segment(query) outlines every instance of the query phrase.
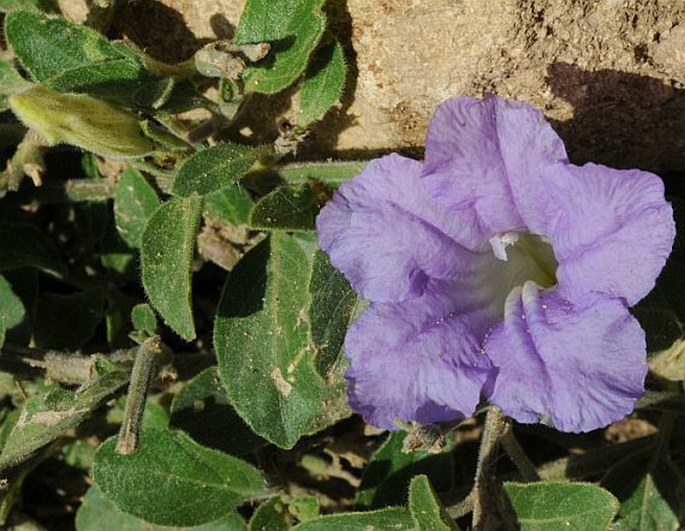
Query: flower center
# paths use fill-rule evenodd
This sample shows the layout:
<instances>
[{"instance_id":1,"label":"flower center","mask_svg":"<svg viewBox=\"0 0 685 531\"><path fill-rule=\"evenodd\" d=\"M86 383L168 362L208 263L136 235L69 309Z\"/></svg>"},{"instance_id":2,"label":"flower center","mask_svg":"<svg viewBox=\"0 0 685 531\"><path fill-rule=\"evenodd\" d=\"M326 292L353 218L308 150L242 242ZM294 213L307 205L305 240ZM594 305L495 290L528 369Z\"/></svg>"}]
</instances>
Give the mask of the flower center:
<instances>
[{"instance_id":1,"label":"flower center","mask_svg":"<svg viewBox=\"0 0 685 531\"><path fill-rule=\"evenodd\" d=\"M557 284L556 272L558 265L552 246L546 239L538 235L526 232L510 232L496 235L489 240L494 256L488 261L487 272L487 286L491 296L491 309L499 315L503 313L505 300L512 289L524 285L526 281L534 281L541 289L551 288Z\"/></svg>"}]
</instances>

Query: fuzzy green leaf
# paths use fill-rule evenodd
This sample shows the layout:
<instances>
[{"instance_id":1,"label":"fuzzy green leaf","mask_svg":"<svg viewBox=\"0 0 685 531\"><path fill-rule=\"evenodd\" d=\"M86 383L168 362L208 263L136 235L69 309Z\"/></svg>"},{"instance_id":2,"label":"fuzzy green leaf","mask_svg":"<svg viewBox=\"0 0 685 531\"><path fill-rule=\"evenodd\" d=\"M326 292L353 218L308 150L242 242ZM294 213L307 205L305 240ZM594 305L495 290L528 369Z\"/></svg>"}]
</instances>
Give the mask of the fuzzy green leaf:
<instances>
[{"instance_id":1,"label":"fuzzy green leaf","mask_svg":"<svg viewBox=\"0 0 685 531\"><path fill-rule=\"evenodd\" d=\"M420 475L413 478L410 484L409 493L409 509L415 522L417 531L454 531L459 529L455 521L447 514L445 509L437 497L426 475Z\"/></svg>"},{"instance_id":2,"label":"fuzzy green leaf","mask_svg":"<svg viewBox=\"0 0 685 531\"><path fill-rule=\"evenodd\" d=\"M322 11L324 0L248 0L242 13L234 40L240 44L265 43L271 44L271 50L265 59L247 69L244 75L246 92L257 92L269 94L279 92L293 83L305 69L309 59L324 31L326 19Z\"/></svg>"},{"instance_id":3,"label":"fuzzy green leaf","mask_svg":"<svg viewBox=\"0 0 685 531\"><path fill-rule=\"evenodd\" d=\"M281 447L290 449L307 430L319 407L321 382L313 366L313 352L309 341L307 319L309 268L306 256L295 240L286 234L275 233L247 254L239 263L229 277L221 296L214 329L214 344L218 360L220 377L236 410L258 434Z\"/></svg>"},{"instance_id":4,"label":"fuzzy green leaf","mask_svg":"<svg viewBox=\"0 0 685 531\"><path fill-rule=\"evenodd\" d=\"M372 530L391 530L395 531L410 530L416 530L412 517L405 509L397 508L387 508L378 511L362 512L355 512L333 515L328 515L305 522L295 527L296 531L347 531Z\"/></svg>"},{"instance_id":5,"label":"fuzzy green leaf","mask_svg":"<svg viewBox=\"0 0 685 531\"><path fill-rule=\"evenodd\" d=\"M129 375L128 371L114 370L101 376L93 383L75 393L63 391L55 391L45 397L37 396L28 399L17 422L8 439L0 457L0 470L16 465L28 459L38 450L77 426L87 418L94 409L128 383Z\"/></svg>"},{"instance_id":6,"label":"fuzzy green leaf","mask_svg":"<svg viewBox=\"0 0 685 531\"><path fill-rule=\"evenodd\" d=\"M193 340L195 333L191 296L191 269L196 237L202 206L202 199L196 195L188 198L175 198L162 205L151 217L143 234L141 252L141 263L143 286L153 306L172 329L186 340Z\"/></svg>"},{"instance_id":7,"label":"fuzzy green leaf","mask_svg":"<svg viewBox=\"0 0 685 531\"><path fill-rule=\"evenodd\" d=\"M10 95L16 94L29 87L30 83L25 80L18 72L11 61L4 60L0 60L0 111L5 110L9 108L6 97Z\"/></svg>"},{"instance_id":8,"label":"fuzzy green leaf","mask_svg":"<svg viewBox=\"0 0 685 531\"><path fill-rule=\"evenodd\" d=\"M314 121L320 118L340 99L345 85L346 69L344 54L342 46L337 40L318 50L309 65L301 89L299 103L299 114L297 122L301 127L305 127Z\"/></svg>"},{"instance_id":9,"label":"fuzzy green leaf","mask_svg":"<svg viewBox=\"0 0 685 531\"><path fill-rule=\"evenodd\" d=\"M235 226L248 224L249 214L253 206L253 201L250 195L244 187L240 186L229 186L205 196L205 210L211 217L223 220L228 222Z\"/></svg>"},{"instance_id":10,"label":"fuzzy green leaf","mask_svg":"<svg viewBox=\"0 0 685 531\"><path fill-rule=\"evenodd\" d=\"M360 507L377 508L405 503L407 498L407 491L412 477L424 473L438 491L442 492L451 490L454 476L454 466L451 445L447 444L443 452L436 454L423 450L419 450L406 453L402 450L408 433L400 431L390 433L387 439L378 449L372 457L371 461L364 473L361 484L357 493L356 505Z\"/></svg>"},{"instance_id":11,"label":"fuzzy green leaf","mask_svg":"<svg viewBox=\"0 0 685 531\"><path fill-rule=\"evenodd\" d=\"M127 244L134 248L140 248L143 232L148 220L159 206L160 202L156 192L139 171L129 168L122 172L115 192L114 207L115 223L120 236Z\"/></svg>"},{"instance_id":12,"label":"fuzzy green leaf","mask_svg":"<svg viewBox=\"0 0 685 531\"><path fill-rule=\"evenodd\" d=\"M609 470L601 483L620 499L621 505L615 525L616 530L635 530L640 531L676 529L685 512L685 484L681 475L674 463L666 456L644 451L638 451L621 460Z\"/></svg>"},{"instance_id":13,"label":"fuzzy green leaf","mask_svg":"<svg viewBox=\"0 0 685 531\"><path fill-rule=\"evenodd\" d=\"M205 195L231 185L237 185L242 177L256 161L260 151L256 148L227 143L223 143L199 152L190 158L181 166L172 186L172 192L177 195L186 196L193 194Z\"/></svg>"},{"instance_id":14,"label":"fuzzy green leaf","mask_svg":"<svg viewBox=\"0 0 685 531\"><path fill-rule=\"evenodd\" d=\"M94 480L101 489L121 510L159 525L184 526L193 526L213 521L233 513L234 509L251 497L266 494L265 486L258 470L251 465L234 457L200 446L183 432L149 429L142 432L138 450L129 456L115 453L116 437L112 437L103 443L95 454L93 473Z\"/></svg>"},{"instance_id":15,"label":"fuzzy green leaf","mask_svg":"<svg viewBox=\"0 0 685 531\"><path fill-rule=\"evenodd\" d=\"M32 11L16 11L7 15L5 22L5 35L21 63L34 80L60 92L84 92L109 98L117 96L127 100L140 83L152 79L132 53L112 44L94 30L68 21L61 17L49 17L41 13Z\"/></svg>"},{"instance_id":16,"label":"fuzzy green leaf","mask_svg":"<svg viewBox=\"0 0 685 531\"><path fill-rule=\"evenodd\" d=\"M22 300L14 292L9 282L0 274L0 316L5 329L8 330L22 323L26 315L26 312Z\"/></svg>"},{"instance_id":17,"label":"fuzzy green leaf","mask_svg":"<svg viewBox=\"0 0 685 531\"><path fill-rule=\"evenodd\" d=\"M358 304L358 298L356 293L342 274L330 264L329 256L321 251L317 251L314 256L310 283L311 303L309 316L313 346L316 350L316 367L320 374L325 377L341 356L344 339Z\"/></svg>"},{"instance_id":18,"label":"fuzzy green leaf","mask_svg":"<svg viewBox=\"0 0 685 531\"><path fill-rule=\"evenodd\" d=\"M175 396L171 405L172 425L185 431L199 443L235 455L246 454L265 444L266 441L254 433L236 413L230 404L225 391L220 382L216 367L210 367L191 379Z\"/></svg>"},{"instance_id":19,"label":"fuzzy green leaf","mask_svg":"<svg viewBox=\"0 0 685 531\"><path fill-rule=\"evenodd\" d=\"M284 230L288 231L305 230L314 230L316 216L319 210L318 196L316 190L317 184L313 182L294 187L281 186L268 194L256 203L250 214L249 224L253 228L259 230Z\"/></svg>"},{"instance_id":20,"label":"fuzzy green leaf","mask_svg":"<svg viewBox=\"0 0 685 531\"><path fill-rule=\"evenodd\" d=\"M0 248L2 252L0 256L0 272L29 266L61 278L66 274L67 269L51 239L41 231L33 226L13 223L0 223Z\"/></svg>"},{"instance_id":21,"label":"fuzzy green leaf","mask_svg":"<svg viewBox=\"0 0 685 531\"><path fill-rule=\"evenodd\" d=\"M20 10L31 10L42 11L50 13L59 13L59 9L56 0L0 0L0 12L5 13Z\"/></svg>"},{"instance_id":22,"label":"fuzzy green leaf","mask_svg":"<svg viewBox=\"0 0 685 531\"><path fill-rule=\"evenodd\" d=\"M155 334L157 330L157 320L153 310L151 309L149 305L142 303L134 306L131 310L131 321L133 328L137 331L143 332L149 336L151 336Z\"/></svg>"},{"instance_id":23,"label":"fuzzy green leaf","mask_svg":"<svg viewBox=\"0 0 685 531\"><path fill-rule=\"evenodd\" d=\"M557 482L549 481L548 482L524 483L509 482L504 484L504 489L522 531L533 530L539 531L564 529L581 531L592 530L606 530L620 508L618 501L612 494L598 486L587 483Z\"/></svg>"},{"instance_id":24,"label":"fuzzy green leaf","mask_svg":"<svg viewBox=\"0 0 685 531\"><path fill-rule=\"evenodd\" d=\"M102 492L96 484L89 488L76 515L76 531L228 531L240 531L246 529L246 524L238 514L234 513L215 521L191 527L178 527L160 526L153 524L122 511Z\"/></svg>"}]
</instances>

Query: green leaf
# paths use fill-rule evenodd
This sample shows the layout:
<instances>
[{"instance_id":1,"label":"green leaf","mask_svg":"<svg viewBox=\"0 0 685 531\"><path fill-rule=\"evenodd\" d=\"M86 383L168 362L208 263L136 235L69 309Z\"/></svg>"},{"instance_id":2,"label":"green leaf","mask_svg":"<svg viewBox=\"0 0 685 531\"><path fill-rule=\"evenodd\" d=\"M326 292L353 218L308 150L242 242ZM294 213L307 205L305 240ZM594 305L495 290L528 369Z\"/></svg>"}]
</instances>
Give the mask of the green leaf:
<instances>
[{"instance_id":1,"label":"green leaf","mask_svg":"<svg viewBox=\"0 0 685 531\"><path fill-rule=\"evenodd\" d=\"M26 316L26 312L22 300L14 292L9 282L0 274L0 317L2 318L3 326L8 330L22 323Z\"/></svg>"},{"instance_id":2,"label":"green leaf","mask_svg":"<svg viewBox=\"0 0 685 531\"><path fill-rule=\"evenodd\" d=\"M0 223L0 248L2 252L0 256L0 272L29 266L58 277L66 275L67 269L51 239L41 231L33 226L13 223Z\"/></svg>"},{"instance_id":3,"label":"green leaf","mask_svg":"<svg viewBox=\"0 0 685 531\"><path fill-rule=\"evenodd\" d=\"M260 505L254 513L248 525L248 531L287 531L292 528L294 521L293 516L289 513L287 504L283 502L280 498L276 497Z\"/></svg>"},{"instance_id":4,"label":"green leaf","mask_svg":"<svg viewBox=\"0 0 685 531\"><path fill-rule=\"evenodd\" d=\"M584 531L589 530L606 530L618 511L619 503L611 493L595 485L587 483L557 482L524 483L509 482L504 484L504 489L522 531L533 530L559 530L564 529Z\"/></svg>"},{"instance_id":5,"label":"green leaf","mask_svg":"<svg viewBox=\"0 0 685 531\"><path fill-rule=\"evenodd\" d=\"M18 10L27 10L29 9L38 10L50 13L59 13L59 8L55 0L0 0L0 12L5 13Z\"/></svg>"},{"instance_id":6,"label":"green leaf","mask_svg":"<svg viewBox=\"0 0 685 531\"><path fill-rule=\"evenodd\" d=\"M225 391L220 382L216 367L210 367L193 378L176 394L171 405L172 425L185 431L196 441L203 445L221 450L234 455L244 455L264 445L266 441L254 433L238 415L230 404Z\"/></svg>"},{"instance_id":7,"label":"green leaf","mask_svg":"<svg viewBox=\"0 0 685 531\"><path fill-rule=\"evenodd\" d=\"M243 531L246 527L245 522L238 514L232 513L215 521L191 527L172 527L155 525L120 510L102 491L96 484L89 488L76 515L76 531Z\"/></svg>"},{"instance_id":8,"label":"green leaf","mask_svg":"<svg viewBox=\"0 0 685 531\"><path fill-rule=\"evenodd\" d=\"M320 517L297 525L294 529L301 531L347 531L372 530L391 530L396 531L416 529L412 518L406 510L399 508L388 508L376 511L338 514Z\"/></svg>"},{"instance_id":9,"label":"green leaf","mask_svg":"<svg viewBox=\"0 0 685 531\"><path fill-rule=\"evenodd\" d=\"M412 478L409 489L409 509L416 525L417 531L454 531L459 529L458 525L447 513L445 509L437 497L426 475L420 475Z\"/></svg>"},{"instance_id":10,"label":"green leaf","mask_svg":"<svg viewBox=\"0 0 685 531\"><path fill-rule=\"evenodd\" d=\"M7 103L6 96L16 94L29 87L30 83L25 80L18 72L11 61L4 60L0 60L0 110L5 110L9 108Z\"/></svg>"},{"instance_id":11,"label":"green leaf","mask_svg":"<svg viewBox=\"0 0 685 531\"><path fill-rule=\"evenodd\" d=\"M325 376L338 360L342 352L344 339L358 304L358 298L356 293L342 274L330 264L329 256L319 250L314 255L310 284L311 302L309 316L313 344L316 351L316 367L321 375Z\"/></svg>"},{"instance_id":12,"label":"green leaf","mask_svg":"<svg viewBox=\"0 0 685 531\"><path fill-rule=\"evenodd\" d=\"M96 329L104 317L104 295L101 289L97 288L68 295L49 293L43 294L39 302L34 328L34 334L36 345L43 348L60 349L76 349L80 347L93 337Z\"/></svg>"},{"instance_id":13,"label":"green leaf","mask_svg":"<svg viewBox=\"0 0 685 531\"><path fill-rule=\"evenodd\" d=\"M249 214L253 205L253 201L250 195L244 187L240 186L230 186L213 192L205 196L205 211L212 217L224 220L236 226L248 224Z\"/></svg>"},{"instance_id":14,"label":"green leaf","mask_svg":"<svg viewBox=\"0 0 685 531\"><path fill-rule=\"evenodd\" d=\"M188 196L192 194L205 195L231 185L237 185L242 177L256 161L260 152L258 148L227 143L223 143L197 153L185 161L179 170L172 186L172 193L182 196Z\"/></svg>"},{"instance_id":15,"label":"green leaf","mask_svg":"<svg viewBox=\"0 0 685 531\"><path fill-rule=\"evenodd\" d=\"M202 199L196 195L188 198L174 198L161 206L150 218L143 234L141 252L141 264L143 285L151 303L170 327L183 338L189 341L195 337L195 331L192 311L191 290L191 269L196 237L202 206Z\"/></svg>"},{"instance_id":16,"label":"green leaf","mask_svg":"<svg viewBox=\"0 0 685 531\"><path fill-rule=\"evenodd\" d=\"M344 162L310 163L305 163L278 168L275 171L280 178L284 181L291 184L301 184L316 180L333 187L350 180L356 176L364 169L366 162L355 161L349 162Z\"/></svg>"},{"instance_id":17,"label":"green leaf","mask_svg":"<svg viewBox=\"0 0 685 531\"><path fill-rule=\"evenodd\" d=\"M682 476L669 458L650 452L641 451L624 458L609 470L601 483L620 499L621 505L615 525L615 530L637 530L641 531L677 529L685 509L684 491L685 486Z\"/></svg>"},{"instance_id":18,"label":"green leaf","mask_svg":"<svg viewBox=\"0 0 685 531\"><path fill-rule=\"evenodd\" d=\"M214 342L221 380L235 409L259 435L284 448L291 448L307 430L318 409L321 383L313 365L313 353L308 336L307 319L309 268L306 256L299 245L287 234L274 233L247 254L238 264L229 277L221 296L214 329Z\"/></svg>"},{"instance_id":19,"label":"green leaf","mask_svg":"<svg viewBox=\"0 0 685 531\"><path fill-rule=\"evenodd\" d=\"M38 396L29 398L23 407L21 415L7 441L0 458L0 470L16 465L28 459L38 450L77 426L89 417L92 411L128 383L129 375L128 371L114 370L101 376L94 382L75 393L59 391L48 394L45 398Z\"/></svg>"},{"instance_id":20,"label":"green leaf","mask_svg":"<svg viewBox=\"0 0 685 531\"><path fill-rule=\"evenodd\" d=\"M412 477L424 473L439 492L445 492L452 489L454 474L454 467L451 444L447 444L442 452L437 455L424 450L418 450L407 453L403 452L403 445L408 433L401 431L391 433L383 444L374 454L362 478L361 484L357 493L356 506L374 508L390 505L405 504L407 497L407 491Z\"/></svg>"},{"instance_id":21,"label":"green leaf","mask_svg":"<svg viewBox=\"0 0 685 531\"><path fill-rule=\"evenodd\" d=\"M235 37L235 41L240 44L246 44L268 42L272 47L269 55L255 66L247 69L243 77L246 92L257 92L269 94L278 92L292 84L304 70L312 53L320 39L325 28L325 16L322 11L324 0L248 0L242 13Z\"/></svg>"},{"instance_id":22,"label":"green leaf","mask_svg":"<svg viewBox=\"0 0 685 531\"><path fill-rule=\"evenodd\" d=\"M7 15L5 22L5 35L21 63L35 81L61 92L83 92L108 98L118 97L126 101L141 83L152 78L132 53L126 53L121 46L114 46L97 32L84 26L72 23L60 17L53 18L34 11L16 11Z\"/></svg>"},{"instance_id":23,"label":"green leaf","mask_svg":"<svg viewBox=\"0 0 685 531\"><path fill-rule=\"evenodd\" d=\"M157 330L157 320L153 311L150 306L144 303L135 305L131 310L131 320L134 330L146 333L149 337L155 334Z\"/></svg>"},{"instance_id":24,"label":"green leaf","mask_svg":"<svg viewBox=\"0 0 685 531\"><path fill-rule=\"evenodd\" d=\"M116 190L114 200L114 211L116 227L122 239L133 248L141 247L142 236L147 222L152 215L159 206L160 202L156 192L139 171L129 168L122 171Z\"/></svg>"},{"instance_id":25,"label":"green leaf","mask_svg":"<svg viewBox=\"0 0 685 531\"><path fill-rule=\"evenodd\" d=\"M39 274L36 270L29 268L24 268L6 272L3 276L10 286L12 291L19 299L24 309L24 316L20 322L8 327L6 340L19 345L28 345L32 335L32 329L38 302L38 278ZM6 304L9 308L16 307L5 298L0 304ZM15 308L11 313L17 315Z\"/></svg>"},{"instance_id":26,"label":"green leaf","mask_svg":"<svg viewBox=\"0 0 685 531\"><path fill-rule=\"evenodd\" d=\"M159 525L191 526L210 522L231 514L235 508L250 498L266 494L264 483L258 470L251 465L234 457L200 446L183 432L160 430L143 430L139 448L134 454L122 455L115 453L116 436L106 440L96 452L93 473L94 480L102 490L121 510Z\"/></svg>"},{"instance_id":27,"label":"green leaf","mask_svg":"<svg viewBox=\"0 0 685 531\"><path fill-rule=\"evenodd\" d=\"M282 230L291 231L315 229L315 219L319 209L319 198L317 193L318 183L312 182L295 187L280 186L257 202L250 213L249 225L253 228L259 230Z\"/></svg>"},{"instance_id":28,"label":"green leaf","mask_svg":"<svg viewBox=\"0 0 685 531\"><path fill-rule=\"evenodd\" d=\"M308 67L301 89L299 101L299 114L297 122L301 127L305 127L322 116L340 99L345 85L346 69L345 59L342 46L337 40L321 48L317 51Z\"/></svg>"}]
</instances>

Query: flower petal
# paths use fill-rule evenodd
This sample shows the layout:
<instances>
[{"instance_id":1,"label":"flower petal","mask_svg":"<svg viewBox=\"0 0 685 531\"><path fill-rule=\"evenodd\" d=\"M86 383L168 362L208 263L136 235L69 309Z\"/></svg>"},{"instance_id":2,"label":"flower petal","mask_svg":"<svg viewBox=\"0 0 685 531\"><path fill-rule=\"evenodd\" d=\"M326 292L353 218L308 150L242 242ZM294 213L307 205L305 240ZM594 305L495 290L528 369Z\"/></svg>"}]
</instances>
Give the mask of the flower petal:
<instances>
[{"instance_id":1,"label":"flower petal","mask_svg":"<svg viewBox=\"0 0 685 531\"><path fill-rule=\"evenodd\" d=\"M360 175L342 185L316 219L320 247L328 253L334 266L342 271L362 297L379 302L398 302L420 296L430 278L448 278L471 271L475 268L474 251L488 245L473 228L476 224L471 210L449 211L429 197L420 180L421 163L396 155L390 155L369 163Z\"/></svg>"},{"instance_id":2,"label":"flower petal","mask_svg":"<svg viewBox=\"0 0 685 531\"><path fill-rule=\"evenodd\" d=\"M498 372L494 385L488 385L486 392L492 402L500 407L504 413L523 423L550 421L559 430L569 432L584 432L599 428L622 418L632 411L634 403L643 393L647 369L644 333L635 319L631 316L622 300L599 294L591 294L573 304L562 298L553 290L539 292L535 283L527 282L522 289L513 290L508 299L504 319L486 339L484 349Z\"/></svg>"},{"instance_id":3,"label":"flower petal","mask_svg":"<svg viewBox=\"0 0 685 531\"><path fill-rule=\"evenodd\" d=\"M552 237L559 266L557 275L563 295L572 299L590 291L598 291L625 298L631 306L645 296L654 286L657 277L671 251L675 235L675 227L671 205L665 201L662 181L656 175L638 170L617 170L594 164L587 164L581 167L568 166L550 176L548 188L562 210Z\"/></svg>"},{"instance_id":4,"label":"flower petal","mask_svg":"<svg viewBox=\"0 0 685 531\"><path fill-rule=\"evenodd\" d=\"M352 409L361 414L367 422L385 429L398 429L396 421L430 423L454 420L472 415L479 401L482 386L491 374L490 362L480 351L480 335L490 321L476 314L454 315L448 309L449 299L428 292L423 297L399 304L372 303L350 328L345 341L345 352L351 363L346 375L348 382L348 397Z\"/></svg>"},{"instance_id":5,"label":"flower petal","mask_svg":"<svg viewBox=\"0 0 685 531\"><path fill-rule=\"evenodd\" d=\"M451 207L461 207L467 203L476 210L482 229L489 239L494 234L526 229L537 234L548 235L555 219L556 212L546 193L543 183L548 166L568 161L563 143L547 122L541 112L526 103L506 100L490 95L481 100L465 97L449 100L438 108L429 126L426 143L424 179L433 197Z\"/></svg>"}]
</instances>

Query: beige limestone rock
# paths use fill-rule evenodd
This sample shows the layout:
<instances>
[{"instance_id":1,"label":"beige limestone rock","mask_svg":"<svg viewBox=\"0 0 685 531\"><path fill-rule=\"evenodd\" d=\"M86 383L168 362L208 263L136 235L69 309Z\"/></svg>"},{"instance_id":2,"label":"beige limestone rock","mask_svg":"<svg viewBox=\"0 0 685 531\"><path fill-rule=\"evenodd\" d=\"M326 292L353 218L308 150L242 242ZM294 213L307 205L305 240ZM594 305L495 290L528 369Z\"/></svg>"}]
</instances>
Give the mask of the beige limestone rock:
<instances>
[{"instance_id":1,"label":"beige limestone rock","mask_svg":"<svg viewBox=\"0 0 685 531\"><path fill-rule=\"evenodd\" d=\"M566 142L574 162L596 161L620 167L637 167L665 172L685 170L685 94L685 0L332 0L329 4L333 28L347 48L353 75L342 108L326 117L312 132L313 149L304 155L369 156L383 150L421 148L426 127L435 106L448 97L489 92L530 102L544 111ZM180 59L209 39L229 36L244 2L227 0L170 0L145 2L140 0L135 17L139 39L147 37L150 51ZM173 42L168 42L169 27L151 29L164 18L160 15L151 24L144 11L164 8L168 21L174 19L182 28ZM265 109L275 109L288 116L291 94L274 100L259 100ZM261 140L275 134L275 121L266 122Z\"/></svg>"}]
</instances>

